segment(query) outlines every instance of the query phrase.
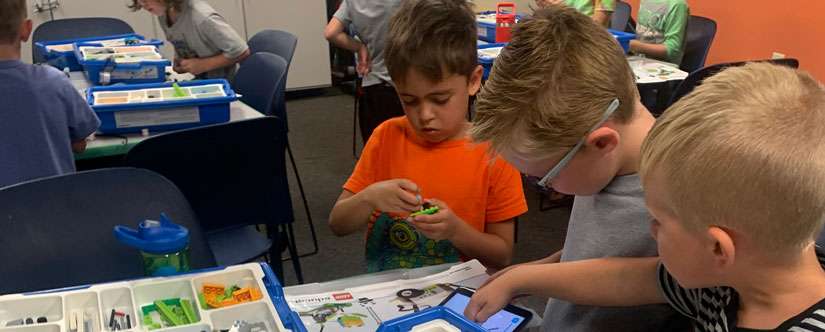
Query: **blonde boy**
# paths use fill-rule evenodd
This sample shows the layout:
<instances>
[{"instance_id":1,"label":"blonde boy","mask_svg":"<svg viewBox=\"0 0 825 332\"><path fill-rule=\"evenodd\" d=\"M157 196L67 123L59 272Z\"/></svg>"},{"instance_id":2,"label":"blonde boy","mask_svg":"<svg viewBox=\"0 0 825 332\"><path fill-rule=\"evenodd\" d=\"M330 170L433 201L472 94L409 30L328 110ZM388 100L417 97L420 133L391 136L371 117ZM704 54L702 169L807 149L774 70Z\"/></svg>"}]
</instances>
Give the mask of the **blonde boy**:
<instances>
[{"instance_id":1,"label":"blonde boy","mask_svg":"<svg viewBox=\"0 0 825 332\"><path fill-rule=\"evenodd\" d=\"M395 83L406 116L393 118L379 125L369 139L362 155L330 215L330 227L337 235L346 235L367 227L366 255L368 271L424 266L475 258L490 267L500 268L509 264L512 255L514 218L527 211L519 173L501 158L490 159L487 145L473 145L466 136L470 124L466 118L470 96L479 91L482 69L477 63L475 16L466 0L404 0L390 22L385 57L389 73ZM409 217L410 212L419 210L425 201L441 208L436 214Z\"/></svg>"},{"instance_id":2,"label":"blonde boy","mask_svg":"<svg viewBox=\"0 0 825 332\"><path fill-rule=\"evenodd\" d=\"M646 202L652 216L651 232L657 240L661 258L621 258L597 259L565 264L523 266L514 269L477 292L465 314L483 321L514 294L538 293L584 304L614 306L667 303L694 320L696 329L702 331L774 330L779 331L825 331L825 272L822 265L825 258L814 243L825 219L825 150L825 89L808 74L769 64L750 64L744 67L728 69L710 78L692 93L675 104L660 118L643 145L641 171L646 193Z\"/></svg>"},{"instance_id":3,"label":"blonde boy","mask_svg":"<svg viewBox=\"0 0 825 332\"><path fill-rule=\"evenodd\" d=\"M489 141L494 149L523 173L542 179L540 183L562 193L576 195L563 250L532 264L546 264L612 256L649 257L657 255L655 242L649 235L643 192L637 171L642 142L655 120L639 101L632 73L620 47L607 31L574 9L564 6L551 6L536 12L517 26L512 40L496 61L490 77L478 99L473 135L476 141ZM634 308L602 308L579 305L551 298L544 313L544 328L562 331L631 331L672 330L688 323L665 305Z\"/></svg>"}]
</instances>

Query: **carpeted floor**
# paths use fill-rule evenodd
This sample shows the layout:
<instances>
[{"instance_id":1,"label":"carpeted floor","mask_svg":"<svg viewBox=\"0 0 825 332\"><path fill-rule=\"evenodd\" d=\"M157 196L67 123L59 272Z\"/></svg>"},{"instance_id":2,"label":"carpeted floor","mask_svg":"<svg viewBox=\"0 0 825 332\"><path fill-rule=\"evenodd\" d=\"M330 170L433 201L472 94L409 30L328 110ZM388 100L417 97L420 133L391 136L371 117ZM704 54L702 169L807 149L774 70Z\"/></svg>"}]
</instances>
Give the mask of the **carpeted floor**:
<instances>
[{"instance_id":1,"label":"carpeted floor","mask_svg":"<svg viewBox=\"0 0 825 332\"><path fill-rule=\"evenodd\" d=\"M353 115L353 99L350 95L338 93L336 89L325 89L317 95L294 98L288 102L288 118L290 129L290 144L295 157L311 210L320 248L318 254L300 259L304 274L305 282L322 282L365 273L363 246L364 233L341 237L334 236L327 226L328 215L336 199L341 192L341 186L351 173L356 161L352 153ZM519 218L514 262L524 262L543 257L562 248L570 208L558 208L540 212L538 206L538 194L530 187L526 191L530 211ZM313 250L307 221L294 178L290 177L290 182L296 219L295 228L300 254ZM297 284L290 262L284 262L286 285ZM528 298L525 304L542 313L545 299ZM357 138L359 153L361 137Z\"/></svg>"}]
</instances>

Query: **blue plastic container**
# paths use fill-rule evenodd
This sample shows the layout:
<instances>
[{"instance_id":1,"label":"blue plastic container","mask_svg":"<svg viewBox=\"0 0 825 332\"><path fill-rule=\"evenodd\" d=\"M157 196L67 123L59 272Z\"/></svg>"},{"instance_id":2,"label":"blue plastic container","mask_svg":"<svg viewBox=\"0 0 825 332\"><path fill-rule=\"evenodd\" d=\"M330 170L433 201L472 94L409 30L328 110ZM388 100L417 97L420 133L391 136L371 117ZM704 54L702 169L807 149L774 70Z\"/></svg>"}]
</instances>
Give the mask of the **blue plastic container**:
<instances>
[{"instance_id":1,"label":"blue plastic container","mask_svg":"<svg viewBox=\"0 0 825 332\"><path fill-rule=\"evenodd\" d=\"M629 45L630 41L636 38L635 34L611 29L607 29L617 40L623 49L625 53L629 52Z\"/></svg>"},{"instance_id":2,"label":"blue plastic container","mask_svg":"<svg viewBox=\"0 0 825 332\"><path fill-rule=\"evenodd\" d=\"M478 61L481 66L482 64L483 70L483 74L482 79L487 80L489 76L492 66L495 60L495 57L491 57L483 55L479 53L478 57ZM478 45L478 50L493 48L499 47L503 47L507 45L506 43L494 43L490 44Z\"/></svg>"},{"instance_id":3,"label":"blue plastic container","mask_svg":"<svg viewBox=\"0 0 825 332\"><path fill-rule=\"evenodd\" d=\"M463 316L447 308L438 306L434 307L418 312L383 322L378 328L377 332L405 332L409 331L414 327L434 320L441 319L458 328L463 332L487 332L482 327L475 323L470 321Z\"/></svg>"},{"instance_id":4,"label":"blue plastic container","mask_svg":"<svg viewBox=\"0 0 825 332\"><path fill-rule=\"evenodd\" d=\"M88 45L92 45L96 42L118 39L134 40L135 45L148 45L159 46L163 45L163 41L154 39L150 40L146 40L144 36L137 34L122 34L120 35L114 35L53 41L41 42L35 42L35 45L46 58L47 63L61 70L68 67L70 71L82 71L83 69L76 56L74 50L68 51L49 51L46 46L80 43Z\"/></svg>"},{"instance_id":5,"label":"blue plastic container","mask_svg":"<svg viewBox=\"0 0 825 332\"><path fill-rule=\"evenodd\" d=\"M267 290L284 327L293 331L294 332L306 332L308 331L304 325L298 313L292 310L285 299L285 295L282 286L272 270L267 263L259 263L261 266L265 276L263 282Z\"/></svg>"},{"instance_id":6,"label":"blue plastic container","mask_svg":"<svg viewBox=\"0 0 825 332\"><path fill-rule=\"evenodd\" d=\"M492 23L477 21L477 31L478 39L487 42L492 43L496 43L496 24ZM493 15L497 12L493 11L484 11L477 14L480 15ZM517 14L516 17L516 24L522 19L522 16Z\"/></svg>"},{"instance_id":7,"label":"blue plastic container","mask_svg":"<svg viewBox=\"0 0 825 332\"><path fill-rule=\"evenodd\" d=\"M167 101L134 103L128 104L94 105L94 93L106 91L127 91L149 89L167 88L172 87L173 83L163 83L105 86L92 87L87 90L87 101L100 119L101 125L98 131L102 133L121 134L121 133L140 132L144 129L155 132L174 130L226 122L230 119L230 103L239 99L225 79L212 79L210 80L197 80L178 83L182 87L191 87L218 84L222 85L227 96L203 98L191 98ZM140 118L146 118L142 123Z\"/></svg>"},{"instance_id":8,"label":"blue plastic container","mask_svg":"<svg viewBox=\"0 0 825 332\"><path fill-rule=\"evenodd\" d=\"M152 60L130 63L117 63L111 59L103 60L84 60L80 50L79 46L93 46L93 44L81 43L75 43L74 51L75 55L83 69L88 80L94 85L104 85L118 83L132 84L149 83L158 83L166 81L166 74L165 70L167 66L171 66L171 61L166 59Z\"/></svg>"}]
</instances>

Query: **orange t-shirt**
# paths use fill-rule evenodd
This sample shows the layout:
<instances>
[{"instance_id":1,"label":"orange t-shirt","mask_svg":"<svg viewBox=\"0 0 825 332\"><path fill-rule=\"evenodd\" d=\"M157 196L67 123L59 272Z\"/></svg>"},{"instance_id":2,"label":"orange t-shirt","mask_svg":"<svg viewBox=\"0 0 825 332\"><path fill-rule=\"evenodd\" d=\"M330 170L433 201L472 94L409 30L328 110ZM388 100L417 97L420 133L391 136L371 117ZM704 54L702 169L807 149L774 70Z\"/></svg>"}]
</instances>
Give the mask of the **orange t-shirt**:
<instances>
[{"instance_id":1,"label":"orange t-shirt","mask_svg":"<svg viewBox=\"0 0 825 332\"><path fill-rule=\"evenodd\" d=\"M519 172L499 156L491 163L487 144L474 144L465 138L436 143L429 143L417 136L406 117L397 117L386 121L376 128L367 143L351 176L344 186L345 190L357 193L374 183L391 179L406 178L418 184L422 199L434 198L445 202L459 218L481 232L485 232L485 224L505 221L516 217L528 211Z\"/></svg>"}]
</instances>

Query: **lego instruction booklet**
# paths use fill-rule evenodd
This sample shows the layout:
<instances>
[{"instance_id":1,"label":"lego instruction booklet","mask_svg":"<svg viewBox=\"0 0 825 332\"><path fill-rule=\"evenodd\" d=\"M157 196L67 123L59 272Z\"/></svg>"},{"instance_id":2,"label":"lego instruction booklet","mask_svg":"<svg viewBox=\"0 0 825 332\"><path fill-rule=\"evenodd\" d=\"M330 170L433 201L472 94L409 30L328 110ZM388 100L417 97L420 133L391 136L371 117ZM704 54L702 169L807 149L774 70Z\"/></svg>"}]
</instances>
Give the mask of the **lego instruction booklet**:
<instances>
[{"instance_id":1,"label":"lego instruction booklet","mask_svg":"<svg viewBox=\"0 0 825 332\"><path fill-rule=\"evenodd\" d=\"M382 322L436 306L459 286L477 287L488 278L485 267L476 260L452 266L449 270L421 278L398 280L310 295L286 296L286 301L293 310L298 313L307 329L312 332L321 332L344 331L348 332L363 331L375 331Z\"/></svg>"}]
</instances>

